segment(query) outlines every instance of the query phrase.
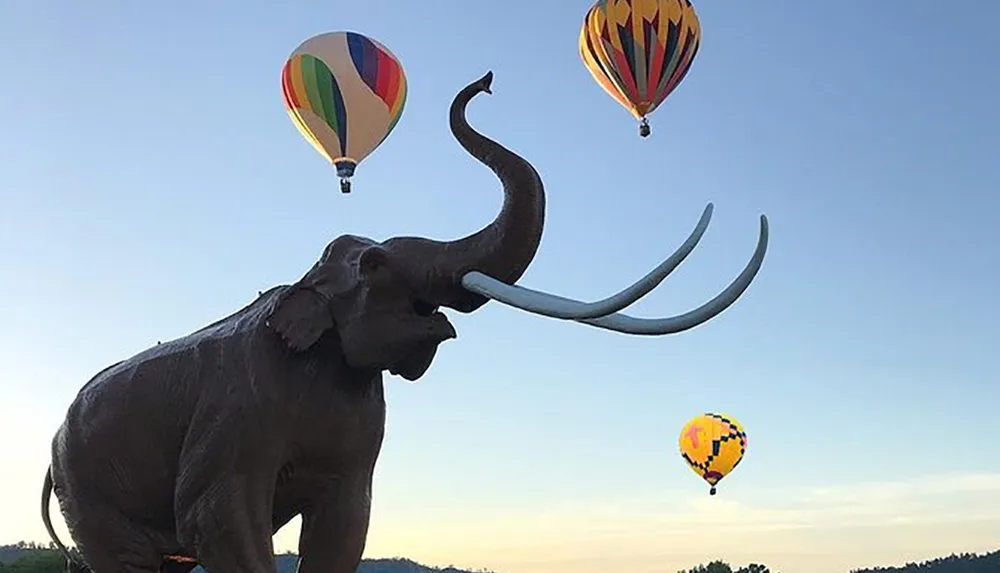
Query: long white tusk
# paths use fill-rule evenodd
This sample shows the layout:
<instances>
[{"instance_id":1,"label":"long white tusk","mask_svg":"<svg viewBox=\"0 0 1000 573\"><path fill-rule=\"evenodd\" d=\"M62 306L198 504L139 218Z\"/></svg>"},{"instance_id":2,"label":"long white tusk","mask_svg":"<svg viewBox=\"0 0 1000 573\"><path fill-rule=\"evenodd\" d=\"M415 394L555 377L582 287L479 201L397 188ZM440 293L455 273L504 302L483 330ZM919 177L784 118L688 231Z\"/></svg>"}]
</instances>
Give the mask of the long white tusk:
<instances>
[{"instance_id":1,"label":"long white tusk","mask_svg":"<svg viewBox=\"0 0 1000 573\"><path fill-rule=\"evenodd\" d=\"M580 320L607 316L633 303L656 287L690 254L697 245L710 222L714 207L710 202L705 208L697 225L684 243L669 257L640 280L616 294L599 301L587 303L515 285L510 285L478 271L472 271L465 274L462 279L462 285L465 289L520 309L541 315L554 318Z\"/></svg>"},{"instance_id":2,"label":"long white tusk","mask_svg":"<svg viewBox=\"0 0 1000 573\"><path fill-rule=\"evenodd\" d=\"M748 287L761 267L766 251L769 232L767 217L761 214L759 238L756 249L750 261L740 275L723 291L713 299L700 307L684 314L668 318L650 319L637 318L619 313L595 318L582 319L577 322L626 334L657 336L681 332L704 323L721 313L738 299Z\"/></svg>"}]
</instances>

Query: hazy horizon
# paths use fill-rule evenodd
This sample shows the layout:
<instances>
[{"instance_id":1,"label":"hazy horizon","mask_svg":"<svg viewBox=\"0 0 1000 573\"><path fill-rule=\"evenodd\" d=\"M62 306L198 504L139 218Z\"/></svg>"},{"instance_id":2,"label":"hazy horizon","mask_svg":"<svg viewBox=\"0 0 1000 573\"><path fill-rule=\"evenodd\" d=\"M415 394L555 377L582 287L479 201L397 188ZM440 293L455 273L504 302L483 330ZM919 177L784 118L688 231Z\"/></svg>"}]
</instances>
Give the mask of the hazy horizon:
<instances>
[{"instance_id":1,"label":"hazy horizon","mask_svg":"<svg viewBox=\"0 0 1000 573\"><path fill-rule=\"evenodd\" d=\"M753 251L761 212L771 220L771 244L761 272L742 299L717 319L676 337L631 337L527 314L493 302L472 315L449 314L458 330L418 384L387 376L388 428L377 472L367 556L405 556L424 563L490 568L505 573L671 572L719 557L733 563L762 562L785 573L826 573L1000 547L1000 464L993 432L1000 395L1000 317L995 286L1000 280L1000 161L1000 76L996 75L998 3L880 2L852 7L781 0L750 3L694 1L703 27L703 45L683 83L651 117L652 137L639 139L634 121L594 83L577 54L578 28L592 1L473 3L444 0L377 10L372 3L304 0L293 4L182 1L159 6L107 0L78 3L37 0L0 4L0 64L9 78L0 106L0 362L1 540L47 540L37 507L50 441L77 390L98 371L159 341L179 337L231 313L271 286L297 281L336 235L457 237L478 229L496 214L502 196L495 178L451 139L445 115L452 96L466 84L493 69L493 95L477 96L468 109L471 124L534 162L548 189L546 228L537 257L519 283L587 301L605 297L644 275L683 241L710 200L716 215L697 249L669 280L628 312L653 317L682 313L712 298L740 272ZM280 70L291 50L316 32L356 30L379 40L399 56L410 84L406 108L393 134L357 169L352 195L341 195L334 172L296 131L281 105ZM740 420L750 437L747 457L713 497L677 455L677 436L686 419L705 411L725 411ZM295 547L296 520L275 537L278 551Z\"/></svg>"},{"instance_id":2,"label":"hazy horizon","mask_svg":"<svg viewBox=\"0 0 1000 573\"><path fill-rule=\"evenodd\" d=\"M780 572L848 573L852 568L899 565L965 552L983 553L1000 549L997 537L1000 526L1000 474L950 474L897 482L863 483L844 487L758 488L738 502L719 495L713 498L690 489L662 490L646 497L609 496L601 503L559 502L519 510L488 503L485 515L459 509L436 513L432 524L419 512L378 510L407 500L380 500L378 488L365 558L405 557L423 564L470 569L487 568L501 573L562 571L576 573L603 573L612 565L633 572L675 571L720 558L736 566L758 561ZM297 551L298 518L275 535L275 552ZM35 536L25 541L49 542L39 519L39 526L27 528ZM57 532L65 542L69 536L53 503Z\"/></svg>"}]
</instances>

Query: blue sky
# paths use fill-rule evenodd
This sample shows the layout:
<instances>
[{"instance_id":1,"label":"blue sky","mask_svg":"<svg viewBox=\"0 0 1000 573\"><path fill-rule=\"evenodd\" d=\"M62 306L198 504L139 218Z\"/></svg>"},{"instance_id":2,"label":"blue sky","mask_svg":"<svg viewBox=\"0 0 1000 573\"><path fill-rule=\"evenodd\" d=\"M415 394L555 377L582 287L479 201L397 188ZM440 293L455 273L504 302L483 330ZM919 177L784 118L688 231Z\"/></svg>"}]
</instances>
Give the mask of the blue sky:
<instances>
[{"instance_id":1,"label":"blue sky","mask_svg":"<svg viewBox=\"0 0 1000 573\"><path fill-rule=\"evenodd\" d=\"M450 138L445 113L456 90L492 69L495 95L478 97L470 107L470 122L535 163L548 188L547 224L538 256L520 283L586 301L604 297L642 276L685 239L708 200L717 205L711 227L687 263L633 310L648 317L683 312L712 297L740 271L753 250L760 212L771 219L771 244L762 272L741 301L713 322L678 336L640 339L534 316L496 304L454 319L460 338L444 344L430 372L415 385L388 377L389 422L378 472L369 556L403 554L429 562L491 567L512 573L605 571L611 562L655 572L721 557L816 573L1000 545L1000 461L992 455L998 387L1000 198L998 41L993 28L1000 5L969 0L866 3L857 7L786 0L696 3L703 29L703 46L683 83L651 118L653 137L638 139L634 121L595 84L577 56L577 34L589 1L474 3L446 0L424 3L300 2L60 2L38 0L0 5L0 67L7 77L0 101L0 440L6 454L0 540L45 539L35 503L51 437L78 388L99 369L159 341L181 336L237 309L269 286L295 281L336 235L461 237L493 218L501 202L498 182ZM309 35L336 29L358 30L383 42L402 60L410 84L406 109L394 133L358 168L352 196L341 196L332 170L300 137L282 109L279 73L287 55ZM751 437L747 457L712 499L676 453L677 433L688 418L709 409L740 418ZM278 547L295 545L291 526L279 534Z\"/></svg>"}]
</instances>

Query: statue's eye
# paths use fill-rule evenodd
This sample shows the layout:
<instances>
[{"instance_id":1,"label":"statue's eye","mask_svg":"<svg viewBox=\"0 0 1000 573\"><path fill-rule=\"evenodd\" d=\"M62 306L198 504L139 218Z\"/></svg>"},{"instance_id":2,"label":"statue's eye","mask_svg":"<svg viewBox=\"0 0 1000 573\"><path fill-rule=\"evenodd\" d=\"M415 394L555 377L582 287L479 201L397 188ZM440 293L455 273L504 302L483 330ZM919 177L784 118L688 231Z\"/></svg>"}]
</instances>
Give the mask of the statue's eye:
<instances>
[{"instance_id":1,"label":"statue's eye","mask_svg":"<svg viewBox=\"0 0 1000 573\"><path fill-rule=\"evenodd\" d=\"M414 311L418 316L427 317L431 316L437 309L437 307L433 305L423 301L419 300L414 300L413 305Z\"/></svg>"}]
</instances>

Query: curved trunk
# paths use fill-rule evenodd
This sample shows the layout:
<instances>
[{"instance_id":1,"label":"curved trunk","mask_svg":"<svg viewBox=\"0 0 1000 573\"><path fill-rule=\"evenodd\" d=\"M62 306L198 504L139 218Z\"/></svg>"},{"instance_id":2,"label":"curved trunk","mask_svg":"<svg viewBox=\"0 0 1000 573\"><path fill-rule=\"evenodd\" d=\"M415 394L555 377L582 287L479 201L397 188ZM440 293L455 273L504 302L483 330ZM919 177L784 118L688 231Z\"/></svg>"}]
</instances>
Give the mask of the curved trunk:
<instances>
[{"instance_id":1,"label":"curved trunk","mask_svg":"<svg viewBox=\"0 0 1000 573\"><path fill-rule=\"evenodd\" d=\"M450 107L450 126L453 134L466 151L493 171L502 183L504 196L502 208L495 220L481 230L462 239L444 242L412 237L394 238L385 243L387 250L403 257L402 267L418 276L413 276L414 284L423 285L421 296L428 304L445 306L464 312L474 311L487 302L487 297L462 289L461 278L467 272L476 270L511 285L521 277L537 252L544 224L545 195L542 181L533 166L523 158L476 131L468 123L465 116L466 105L480 92L491 93L492 71L482 78L467 86L457 94Z\"/></svg>"}]
</instances>

